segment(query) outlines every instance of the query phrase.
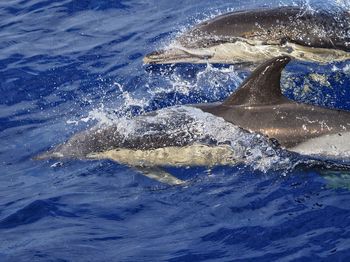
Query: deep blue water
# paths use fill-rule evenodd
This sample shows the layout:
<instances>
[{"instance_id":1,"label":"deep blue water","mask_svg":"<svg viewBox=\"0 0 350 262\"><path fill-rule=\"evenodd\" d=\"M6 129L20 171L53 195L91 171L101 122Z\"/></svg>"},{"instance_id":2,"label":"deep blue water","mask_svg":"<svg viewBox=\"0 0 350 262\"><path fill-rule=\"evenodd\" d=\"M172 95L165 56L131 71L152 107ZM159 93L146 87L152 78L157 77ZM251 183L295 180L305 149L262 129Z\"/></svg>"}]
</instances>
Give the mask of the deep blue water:
<instances>
[{"instance_id":1,"label":"deep blue water","mask_svg":"<svg viewBox=\"0 0 350 262\"><path fill-rule=\"evenodd\" d=\"M0 261L282 261L348 261L350 256L350 184L349 171L333 171L326 168L299 168L287 173L282 170L262 172L249 166L217 167L209 172L203 168L168 168L169 172L192 181L187 187L169 187L144 177L134 170L110 161L33 161L32 157L63 141L76 132L103 121L110 115L119 116L131 115L172 105L222 100L240 83L247 73L238 73L230 66L185 65L171 66L143 66L142 59L145 54L165 44L180 31L213 14L239 9L296 4L315 9L322 8L333 12L350 7L346 1L305 2L289 1L207 1L184 1L56 0L9 0L0 2L0 168ZM296 100L350 110L350 62L322 65L293 62L287 68L282 81L286 95ZM324 86L308 76L314 72L327 75L329 85ZM307 84L309 92L302 92Z\"/></svg>"}]
</instances>

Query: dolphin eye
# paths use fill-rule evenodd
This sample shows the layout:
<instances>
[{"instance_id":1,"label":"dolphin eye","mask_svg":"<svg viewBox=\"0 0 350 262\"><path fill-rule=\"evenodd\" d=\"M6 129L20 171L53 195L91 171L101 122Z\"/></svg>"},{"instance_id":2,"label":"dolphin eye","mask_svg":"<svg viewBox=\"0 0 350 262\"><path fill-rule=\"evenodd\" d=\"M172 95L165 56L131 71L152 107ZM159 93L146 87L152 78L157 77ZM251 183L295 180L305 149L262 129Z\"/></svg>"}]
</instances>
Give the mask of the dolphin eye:
<instances>
[{"instance_id":1,"label":"dolphin eye","mask_svg":"<svg viewBox=\"0 0 350 262\"><path fill-rule=\"evenodd\" d=\"M280 44L282 45L286 44L288 42L288 38L287 37L283 37L282 39L281 37Z\"/></svg>"}]
</instances>

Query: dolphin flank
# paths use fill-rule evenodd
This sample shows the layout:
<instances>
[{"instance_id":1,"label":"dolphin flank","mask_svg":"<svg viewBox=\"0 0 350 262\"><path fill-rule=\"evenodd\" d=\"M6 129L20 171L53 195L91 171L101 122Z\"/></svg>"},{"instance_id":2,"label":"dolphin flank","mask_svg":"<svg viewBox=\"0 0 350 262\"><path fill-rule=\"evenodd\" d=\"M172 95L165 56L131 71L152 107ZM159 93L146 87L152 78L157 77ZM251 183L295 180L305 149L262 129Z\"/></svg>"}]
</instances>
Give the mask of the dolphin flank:
<instances>
[{"instance_id":1,"label":"dolphin flank","mask_svg":"<svg viewBox=\"0 0 350 262\"><path fill-rule=\"evenodd\" d=\"M281 7L277 8L233 12L221 15L213 19L203 22L181 35L165 49L148 54L144 59L144 64L189 63L260 63L277 56L286 55L301 60L323 63L345 60L350 58L350 15L346 12L337 15L324 11L313 12L295 7Z\"/></svg>"}]
</instances>

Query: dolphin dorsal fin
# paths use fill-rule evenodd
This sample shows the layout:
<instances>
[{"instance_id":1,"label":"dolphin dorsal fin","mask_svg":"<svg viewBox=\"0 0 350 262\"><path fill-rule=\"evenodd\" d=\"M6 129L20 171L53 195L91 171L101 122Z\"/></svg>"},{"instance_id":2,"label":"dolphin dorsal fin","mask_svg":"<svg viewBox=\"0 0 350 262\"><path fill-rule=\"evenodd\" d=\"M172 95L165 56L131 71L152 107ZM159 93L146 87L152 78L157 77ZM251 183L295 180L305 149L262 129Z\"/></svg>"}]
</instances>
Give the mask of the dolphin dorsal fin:
<instances>
[{"instance_id":1,"label":"dolphin dorsal fin","mask_svg":"<svg viewBox=\"0 0 350 262\"><path fill-rule=\"evenodd\" d=\"M281 73L284 68L289 62L291 58L287 56L280 56L267 61L261 65L245 80L237 91L232 94L229 98L224 101L223 105L266 105L279 103L285 99L281 92L280 83Z\"/></svg>"}]
</instances>

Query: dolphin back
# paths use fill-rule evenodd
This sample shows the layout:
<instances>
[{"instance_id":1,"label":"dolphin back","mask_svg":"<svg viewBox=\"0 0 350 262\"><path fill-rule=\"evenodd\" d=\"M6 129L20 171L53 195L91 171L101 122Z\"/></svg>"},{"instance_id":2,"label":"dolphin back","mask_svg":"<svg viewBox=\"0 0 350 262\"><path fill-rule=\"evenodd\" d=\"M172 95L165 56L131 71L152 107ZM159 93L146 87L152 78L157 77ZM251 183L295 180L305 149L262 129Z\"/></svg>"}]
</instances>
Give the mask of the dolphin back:
<instances>
[{"instance_id":1,"label":"dolphin back","mask_svg":"<svg viewBox=\"0 0 350 262\"><path fill-rule=\"evenodd\" d=\"M195 47L201 45L205 42L209 45L214 45L220 42L231 42L235 39L245 39L249 41L261 41L267 44L281 44L289 42L306 46L320 48L334 48L346 51L350 51L350 38L348 34L350 18L349 13L334 14L324 11L311 12L311 11L295 7L281 7L277 8L241 11L228 13L217 17L211 20L201 23L181 38L181 42L189 47Z\"/></svg>"}]
</instances>

